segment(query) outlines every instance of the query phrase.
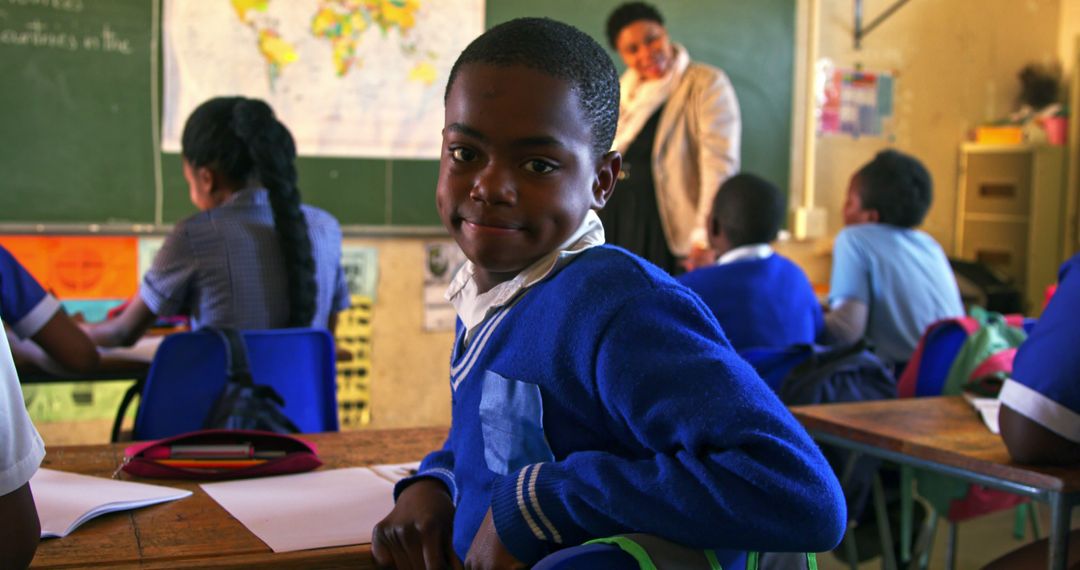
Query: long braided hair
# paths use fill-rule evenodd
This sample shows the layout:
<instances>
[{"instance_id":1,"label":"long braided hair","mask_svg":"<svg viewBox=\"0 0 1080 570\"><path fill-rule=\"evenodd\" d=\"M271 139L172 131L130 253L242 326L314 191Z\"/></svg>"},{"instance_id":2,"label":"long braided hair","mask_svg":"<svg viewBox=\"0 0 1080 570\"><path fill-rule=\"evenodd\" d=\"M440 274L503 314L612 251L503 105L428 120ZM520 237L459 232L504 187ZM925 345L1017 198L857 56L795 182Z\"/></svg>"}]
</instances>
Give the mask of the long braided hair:
<instances>
[{"instance_id":1,"label":"long braided hair","mask_svg":"<svg viewBox=\"0 0 1080 570\"><path fill-rule=\"evenodd\" d=\"M264 101L240 97L220 97L203 102L188 118L182 134L182 155L192 167L208 167L239 187L259 183L268 190L275 228L285 261L290 309L288 323L290 327L310 327L315 313L316 282L314 257L306 220L302 210L295 161L297 155L294 139L286 127L276 119L272 109Z\"/></svg>"}]
</instances>

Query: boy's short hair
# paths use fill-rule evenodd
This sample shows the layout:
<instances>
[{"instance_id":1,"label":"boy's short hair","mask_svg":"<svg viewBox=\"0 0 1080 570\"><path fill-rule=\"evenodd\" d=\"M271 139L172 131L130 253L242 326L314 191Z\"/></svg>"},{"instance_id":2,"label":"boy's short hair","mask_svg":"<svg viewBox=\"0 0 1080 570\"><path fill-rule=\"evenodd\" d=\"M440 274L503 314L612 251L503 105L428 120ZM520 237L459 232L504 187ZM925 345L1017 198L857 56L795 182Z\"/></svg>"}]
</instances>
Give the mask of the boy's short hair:
<instances>
[{"instance_id":1,"label":"boy's short hair","mask_svg":"<svg viewBox=\"0 0 1080 570\"><path fill-rule=\"evenodd\" d=\"M593 150L598 157L610 150L617 126L619 105L619 79L615 66L607 52L591 37L570 25L546 18L519 18L495 26L471 42L461 53L451 69L445 95L448 98L457 74L467 64L479 64L501 66L523 66L569 82L578 96L582 110L591 127Z\"/></svg>"},{"instance_id":2,"label":"boy's short hair","mask_svg":"<svg viewBox=\"0 0 1080 570\"><path fill-rule=\"evenodd\" d=\"M863 210L877 210L879 217L879 222L905 228L912 228L920 225L927 213L932 201L932 179L924 165L917 159L907 154L893 150L885 150L877 154L874 159L865 165L856 174Z\"/></svg>"},{"instance_id":3,"label":"boy's short hair","mask_svg":"<svg viewBox=\"0 0 1080 570\"><path fill-rule=\"evenodd\" d=\"M786 206L783 194L776 185L756 175L748 173L740 173L726 180L721 186L714 199L712 213L712 230L715 235L721 228L733 248L745 245L771 242L775 239L782 225L786 212Z\"/></svg>"},{"instance_id":4,"label":"boy's short hair","mask_svg":"<svg viewBox=\"0 0 1080 570\"><path fill-rule=\"evenodd\" d=\"M661 25L665 24L663 18L659 11L653 6L644 2L628 2L620 5L613 10L608 18L606 26L606 34L611 48L616 49L616 40L622 29L634 22L644 20L655 22Z\"/></svg>"}]
</instances>

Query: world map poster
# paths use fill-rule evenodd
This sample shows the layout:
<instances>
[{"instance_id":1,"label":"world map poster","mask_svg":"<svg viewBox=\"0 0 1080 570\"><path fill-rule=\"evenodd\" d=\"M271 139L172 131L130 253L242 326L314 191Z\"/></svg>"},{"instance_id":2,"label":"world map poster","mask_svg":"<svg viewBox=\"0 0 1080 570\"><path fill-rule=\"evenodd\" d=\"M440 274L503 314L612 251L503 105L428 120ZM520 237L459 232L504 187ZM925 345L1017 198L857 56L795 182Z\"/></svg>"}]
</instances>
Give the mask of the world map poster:
<instances>
[{"instance_id":1,"label":"world map poster","mask_svg":"<svg viewBox=\"0 0 1080 570\"><path fill-rule=\"evenodd\" d=\"M165 0L163 10L163 112L162 149L178 153L184 121L199 103L216 96L241 95L265 100L292 132L301 155L396 158L438 158L443 118L443 93L450 68L460 51L483 30L485 0Z\"/></svg>"}]
</instances>

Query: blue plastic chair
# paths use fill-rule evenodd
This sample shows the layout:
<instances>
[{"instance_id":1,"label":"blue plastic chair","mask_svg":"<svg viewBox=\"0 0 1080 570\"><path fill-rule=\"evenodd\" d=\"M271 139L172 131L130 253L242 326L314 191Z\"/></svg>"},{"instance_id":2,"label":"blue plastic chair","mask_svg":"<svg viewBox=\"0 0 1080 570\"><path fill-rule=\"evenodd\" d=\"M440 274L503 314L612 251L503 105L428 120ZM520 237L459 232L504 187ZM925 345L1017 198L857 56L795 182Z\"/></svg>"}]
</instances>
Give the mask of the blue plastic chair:
<instances>
[{"instance_id":1,"label":"blue plastic chair","mask_svg":"<svg viewBox=\"0 0 1080 570\"><path fill-rule=\"evenodd\" d=\"M142 391L132 437L137 440L157 439L203 428L203 423L226 381L226 350L222 339L210 331L173 334L163 340L155 355ZM327 330L298 328L243 331L252 377L256 383L271 386L285 399L283 412L303 432L339 431L336 390L336 366L333 339Z\"/></svg>"}]
</instances>

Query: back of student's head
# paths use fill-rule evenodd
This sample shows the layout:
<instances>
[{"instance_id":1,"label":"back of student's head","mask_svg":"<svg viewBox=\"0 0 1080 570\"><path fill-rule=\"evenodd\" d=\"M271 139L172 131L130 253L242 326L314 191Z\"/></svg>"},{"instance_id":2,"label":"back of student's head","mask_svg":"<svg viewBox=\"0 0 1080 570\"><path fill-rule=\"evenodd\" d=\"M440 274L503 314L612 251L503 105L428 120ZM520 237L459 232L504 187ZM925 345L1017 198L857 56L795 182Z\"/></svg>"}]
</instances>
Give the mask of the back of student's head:
<instances>
[{"instance_id":1,"label":"back of student's head","mask_svg":"<svg viewBox=\"0 0 1080 570\"><path fill-rule=\"evenodd\" d=\"M784 195L776 185L756 175L748 173L740 173L726 180L721 186L714 199L712 213L713 234L718 233L722 230L732 248L750 244L767 243L775 240L784 220L786 209Z\"/></svg>"},{"instance_id":2,"label":"back of student's head","mask_svg":"<svg viewBox=\"0 0 1080 570\"><path fill-rule=\"evenodd\" d=\"M267 189L273 213L275 227L285 260L288 279L290 307L289 326L310 326L315 310L315 265L306 220L302 211L295 164L297 154L294 140L286 127L278 121L270 107L261 100L238 97L222 97L209 100L197 107L186 122L182 135L182 156L193 168L206 167L223 177L236 189L259 183Z\"/></svg>"},{"instance_id":3,"label":"back of student's head","mask_svg":"<svg viewBox=\"0 0 1080 570\"><path fill-rule=\"evenodd\" d=\"M662 26L665 21L657 8L645 2L627 2L618 6L609 14L606 26L606 33L609 44L612 48L616 48L616 41L623 28L635 22L644 20L654 22Z\"/></svg>"},{"instance_id":4,"label":"back of student's head","mask_svg":"<svg viewBox=\"0 0 1080 570\"><path fill-rule=\"evenodd\" d=\"M615 66L606 51L591 37L570 25L546 18L520 18L497 25L471 42L459 56L450 72L446 92L447 99L459 72L465 65L476 64L506 67L521 66L567 81L576 93L585 116L591 126L593 151L598 157L610 150L618 119L619 99L619 79Z\"/></svg>"},{"instance_id":5,"label":"back of student's head","mask_svg":"<svg viewBox=\"0 0 1080 570\"><path fill-rule=\"evenodd\" d=\"M930 174L921 162L912 156L895 150L885 150L877 154L874 159L862 167L855 175L863 210L877 210L880 223L906 228L912 228L921 224L927 213L932 202L932 180Z\"/></svg>"}]
</instances>

